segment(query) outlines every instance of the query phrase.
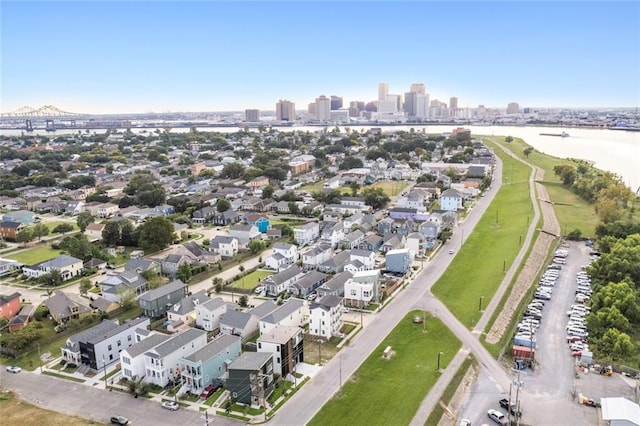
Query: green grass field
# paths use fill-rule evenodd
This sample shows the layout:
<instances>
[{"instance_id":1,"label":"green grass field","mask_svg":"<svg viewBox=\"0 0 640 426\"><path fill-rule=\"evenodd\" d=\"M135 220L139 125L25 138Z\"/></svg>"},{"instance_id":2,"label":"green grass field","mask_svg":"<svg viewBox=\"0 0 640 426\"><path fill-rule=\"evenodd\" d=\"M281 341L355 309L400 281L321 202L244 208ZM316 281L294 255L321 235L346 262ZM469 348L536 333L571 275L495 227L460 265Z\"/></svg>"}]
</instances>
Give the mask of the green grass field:
<instances>
[{"instance_id":1,"label":"green grass field","mask_svg":"<svg viewBox=\"0 0 640 426\"><path fill-rule=\"evenodd\" d=\"M520 242L526 235L529 221L533 219L533 209L529 195L528 179L530 168L509 156L499 149L495 152L503 159L503 174L510 176L509 183L504 184L448 269L433 287L433 292L454 314L466 326L471 327L480 319L479 306L482 297L484 306L488 304L520 249ZM457 241L448 241L443 248L459 248Z\"/></svg>"},{"instance_id":2,"label":"green grass field","mask_svg":"<svg viewBox=\"0 0 640 426\"><path fill-rule=\"evenodd\" d=\"M318 182L300 187L300 190L305 191L309 193L311 193L323 190L323 186L325 182L325 180L323 180Z\"/></svg>"},{"instance_id":3,"label":"green grass field","mask_svg":"<svg viewBox=\"0 0 640 426\"><path fill-rule=\"evenodd\" d=\"M460 348L460 343L455 337L439 320L432 318L427 319L427 332L423 334L423 325L413 323L412 318L417 315L422 316L422 311L414 311L405 316L401 321L352 376L344 381L341 397L335 397L326 404L311 421L308 425L329 425L338 424L361 425L405 425L410 423L424 397L442 374L436 371L437 366L438 352L442 352L441 361L441 368L445 367ZM396 353L389 359L385 359L381 356L388 345Z\"/></svg>"},{"instance_id":4,"label":"green grass field","mask_svg":"<svg viewBox=\"0 0 640 426\"><path fill-rule=\"evenodd\" d=\"M382 188L386 195L390 197L394 197L399 195L408 185L408 182L402 181L379 181L370 186L375 188L379 187Z\"/></svg>"},{"instance_id":5,"label":"green grass field","mask_svg":"<svg viewBox=\"0 0 640 426\"><path fill-rule=\"evenodd\" d=\"M6 257L23 263L27 265L31 265L48 260L52 259L56 257L61 254L61 250L56 250L46 246L41 247L32 248L21 252L13 254L7 255Z\"/></svg>"},{"instance_id":6,"label":"green grass field","mask_svg":"<svg viewBox=\"0 0 640 426\"><path fill-rule=\"evenodd\" d=\"M242 278L238 280L231 283L230 286L235 288L246 289L253 289L258 286L259 282L265 278L274 274L274 272L260 270L256 270L248 274Z\"/></svg>"},{"instance_id":7,"label":"green grass field","mask_svg":"<svg viewBox=\"0 0 640 426\"><path fill-rule=\"evenodd\" d=\"M53 222L48 222L44 224L49 228L50 234L48 235L53 235L52 233L54 228L59 225L62 224L67 224L72 226L74 230L70 232L78 231L80 229L79 228L76 223L60 221L55 221Z\"/></svg>"}]
</instances>

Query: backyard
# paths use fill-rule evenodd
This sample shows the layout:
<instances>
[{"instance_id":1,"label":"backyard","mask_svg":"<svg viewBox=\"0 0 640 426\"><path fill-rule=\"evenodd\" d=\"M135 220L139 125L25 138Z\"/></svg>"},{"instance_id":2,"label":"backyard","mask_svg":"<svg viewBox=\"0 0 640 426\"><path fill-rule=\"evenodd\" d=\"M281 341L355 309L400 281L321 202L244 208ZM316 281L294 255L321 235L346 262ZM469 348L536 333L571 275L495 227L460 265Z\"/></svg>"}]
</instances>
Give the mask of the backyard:
<instances>
[{"instance_id":1,"label":"backyard","mask_svg":"<svg viewBox=\"0 0 640 426\"><path fill-rule=\"evenodd\" d=\"M261 281L265 278L274 274L274 271L260 270L256 270L237 280L232 282L227 286L232 287L239 289L251 290L258 286Z\"/></svg>"},{"instance_id":2,"label":"backyard","mask_svg":"<svg viewBox=\"0 0 640 426\"><path fill-rule=\"evenodd\" d=\"M31 265L55 258L63 252L63 251L54 249L48 246L38 246L40 247L29 248L21 251L6 255L6 258L15 260L19 262L23 263L27 265Z\"/></svg>"},{"instance_id":3,"label":"backyard","mask_svg":"<svg viewBox=\"0 0 640 426\"><path fill-rule=\"evenodd\" d=\"M342 424L360 425L383 424L409 424L425 396L441 375L437 370L438 352L442 353L440 366L444 368L460 348L460 343L451 332L437 319L429 317L427 333L423 332L423 324L412 322L415 316L422 316L422 311L414 311L405 316L395 328L373 352L353 375L347 379L341 390L341 395L330 400L311 421L309 425ZM392 349L392 355L387 359L381 355L389 345Z\"/></svg>"}]
</instances>

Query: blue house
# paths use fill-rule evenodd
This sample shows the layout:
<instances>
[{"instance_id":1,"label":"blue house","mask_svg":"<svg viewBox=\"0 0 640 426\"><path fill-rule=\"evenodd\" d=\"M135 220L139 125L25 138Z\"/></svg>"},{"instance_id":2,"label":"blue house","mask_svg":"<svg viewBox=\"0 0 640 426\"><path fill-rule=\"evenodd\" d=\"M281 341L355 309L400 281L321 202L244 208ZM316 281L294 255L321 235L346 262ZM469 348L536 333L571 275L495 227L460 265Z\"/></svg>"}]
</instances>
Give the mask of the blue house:
<instances>
[{"instance_id":1,"label":"blue house","mask_svg":"<svg viewBox=\"0 0 640 426\"><path fill-rule=\"evenodd\" d=\"M265 216L260 214L251 213L247 214L245 220L247 224L251 225L255 225L259 232L265 235L271 227L269 218Z\"/></svg>"},{"instance_id":2,"label":"blue house","mask_svg":"<svg viewBox=\"0 0 640 426\"><path fill-rule=\"evenodd\" d=\"M407 273L410 269L412 265L412 257L408 248L400 249L391 250L386 253L386 270L390 272L402 273L403 274Z\"/></svg>"},{"instance_id":3,"label":"blue house","mask_svg":"<svg viewBox=\"0 0 640 426\"><path fill-rule=\"evenodd\" d=\"M2 222L16 222L26 226L30 225L34 222L35 218L35 213L30 211L22 210L18 211L15 211L4 214L2 218Z\"/></svg>"},{"instance_id":4,"label":"blue house","mask_svg":"<svg viewBox=\"0 0 640 426\"><path fill-rule=\"evenodd\" d=\"M242 338L232 335L222 334L215 338L202 348L191 354L178 360L182 377L182 381L190 392L197 395L201 393L205 387L220 379L226 372L226 365L238 358L242 354L241 342Z\"/></svg>"}]
</instances>

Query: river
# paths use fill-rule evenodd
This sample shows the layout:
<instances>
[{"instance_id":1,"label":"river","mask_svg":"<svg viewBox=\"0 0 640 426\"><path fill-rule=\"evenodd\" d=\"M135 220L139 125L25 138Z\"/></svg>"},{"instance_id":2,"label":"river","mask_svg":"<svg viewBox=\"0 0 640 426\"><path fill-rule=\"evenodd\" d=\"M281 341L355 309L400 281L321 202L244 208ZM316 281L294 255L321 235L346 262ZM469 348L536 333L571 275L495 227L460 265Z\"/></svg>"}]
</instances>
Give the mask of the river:
<instances>
[{"instance_id":1,"label":"river","mask_svg":"<svg viewBox=\"0 0 640 426\"><path fill-rule=\"evenodd\" d=\"M640 132L616 130L546 127L506 126L463 126L471 130L473 135L511 136L520 138L537 150L546 154L561 158L576 158L590 161L599 169L615 173L629 187L634 191L640 190ZM403 130L408 131L413 128L418 131L432 134L450 132L457 126L451 125L400 125L382 127L383 131ZM239 127L228 127L210 128L198 128L198 131L228 133L238 131ZM323 127L300 126L280 128L285 131L320 131ZM37 130L33 134L45 134L50 137L66 134L76 134L77 130L59 130L54 133ZM19 130L1 130L0 134L11 136L18 136L23 132ZM539 133L559 133L563 131L567 132L570 137L543 136ZM131 129L136 133L153 133L154 129ZM365 130L376 126L365 126L355 125L350 128L356 130ZM188 132L190 128L174 128L171 132ZM91 132L104 133L106 129L92 129ZM336 126L326 126L330 130Z\"/></svg>"}]
</instances>

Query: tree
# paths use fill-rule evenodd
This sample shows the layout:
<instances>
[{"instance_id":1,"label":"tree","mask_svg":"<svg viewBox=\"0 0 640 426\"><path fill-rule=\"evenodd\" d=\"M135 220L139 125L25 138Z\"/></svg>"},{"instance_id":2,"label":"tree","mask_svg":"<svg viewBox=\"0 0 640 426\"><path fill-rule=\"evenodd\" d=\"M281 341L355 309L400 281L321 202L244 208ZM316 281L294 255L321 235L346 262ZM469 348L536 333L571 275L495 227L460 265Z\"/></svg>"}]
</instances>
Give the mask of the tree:
<instances>
[{"instance_id":1,"label":"tree","mask_svg":"<svg viewBox=\"0 0 640 426\"><path fill-rule=\"evenodd\" d=\"M105 245L109 247L113 247L117 246L120 241L121 237L121 233L120 226L119 222L110 221L106 223L104 228L102 232L102 240Z\"/></svg>"},{"instance_id":2,"label":"tree","mask_svg":"<svg viewBox=\"0 0 640 426\"><path fill-rule=\"evenodd\" d=\"M138 227L139 231L139 247L143 249L146 252L150 253L159 251L165 248L174 241L174 228L173 224L168 218L159 216L150 219Z\"/></svg>"},{"instance_id":3,"label":"tree","mask_svg":"<svg viewBox=\"0 0 640 426\"><path fill-rule=\"evenodd\" d=\"M375 210L378 210L385 207L390 200L390 199L385 193L383 189L379 187L371 187L363 189L362 193L365 203L370 206Z\"/></svg>"},{"instance_id":4,"label":"tree","mask_svg":"<svg viewBox=\"0 0 640 426\"><path fill-rule=\"evenodd\" d=\"M352 196L354 197L357 195L358 191L361 187L361 185L357 182L353 181L355 182L351 182L349 185L351 192Z\"/></svg>"},{"instance_id":5,"label":"tree","mask_svg":"<svg viewBox=\"0 0 640 426\"><path fill-rule=\"evenodd\" d=\"M298 215L300 214L300 210L298 206L295 202L292 201L288 203L288 209L290 214L294 215Z\"/></svg>"},{"instance_id":6,"label":"tree","mask_svg":"<svg viewBox=\"0 0 640 426\"><path fill-rule=\"evenodd\" d=\"M266 199L271 198L273 197L274 189L272 185L268 185L262 189L262 199Z\"/></svg>"},{"instance_id":7,"label":"tree","mask_svg":"<svg viewBox=\"0 0 640 426\"><path fill-rule=\"evenodd\" d=\"M506 136L505 138L505 142L510 143L513 141L513 137L511 136Z\"/></svg>"},{"instance_id":8,"label":"tree","mask_svg":"<svg viewBox=\"0 0 640 426\"><path fill-rule=\"evenodd\" d=\"M221 172L221 177L226 178L233 179L237 179L243 176L245 171L245 167L240 163L234 162L235 163L230 163L224 166L223 170Z\"/></svg>"},{"instance_id":9,"label":"tree","mask_svg":"<svg viewBox=\"0 0 640 426\"><path fill-rule=\"evenodd\" d=\"M247 295L242 295L239 299L239 306L244 308L248 306L248 299Z\"/></svg>"},{"instance_id":10,"label":"tree","mask_svg":"<svg viewBox=\"0 0 640 426\"><path fill-rule=\"evenodd\" d=\"M187 263L182 263L184 264L179 265L178 269L176 273L176 278L177 278L184 282L188 282L191 278L193 274L192 270L191 265Z\"/></svg>"},{"instance_id":11,"label":"tree","mask_svg":"<svg viewBox=\"0 0 640 426\"><path fill-rule=\"evenodd\" d=\"M39 242L43 236L47 236L50 232L48 227L44 224L43 223L39 223L37 224L36 224L31 228L33 236L38 238Z\"/></svg>"},{"instance_id":12,"label":"tree","mask_svg":"<svg viewBox=\"0 0 640 426\"><path fill-rule=\"evenodd\" d=\"M166 198L166 192L158 180L147 170L138 170L125 186L124 191L127 195L135 196L139 204L145 205L150 207L154 207L164 203Z\"/></svg>"},{"instance_id":13,"label":"tree","mask_svg":"<svg viewBox=\"0 0 640 426\"><path fill-rule=\"evenodd\" d=\"M89 291L90 289L91 291L92 285L91 281L89 278L85 277L80 281L80 285L79 290L80 294L86 296Z\"/></svg>"},{"instance_id":14,"label":"tree","mask_svg":"<svg viewBox=\"0 0 640 426\"><path fill-rule=\"evenodd\" d=\"M528 158L531 153L533 152L533 148L531 147L527 147L527 148L523 150L523 154Z\"/></svg>"},{"instance_id":15,"label":"tree","mask_svg":"<svg viewBox=\"0 0 640 426\"><path fill-rule=\"evenodd\" d=\"M250 241L248 245L248 248L252 254L256 254L264 249L264 245L261 240L255 239L251 241Z\"/></svg>"},{"instance_id":16,"label":"tree","mask_svg":"<svg viewBox=\"0 0 640 426\"><path fill-rule=\"evenodd\" d=\"M221 278L217 277L213 279L212 283L214 287L214 291L218 294L222 292L223 288L223 281Z\"/></svg>"},{"instance_id":17,"label":"tree","mask_svg":"<svg viewBox=\"0 0 640 426\"><path fill-rule=\"evenodd\" d=\"M138 244L137 235L134 227L130 220L124 219L118 222L120 226L120 239L119 244L124 246L131 247L136 247Z\"/></svg>"},{"instance_id":18,"label":"tree","mask_svg":"<svg viewBox=\"0 0 640 426\"><path fill-rule=\"evenodd\" d=\"M220 213L224 212L230 209L231 208L231 204L227 199L223 198L218 198L216 201L216 210Z\"/></svg>"},{"instance_id":19,"label":"tree","mask_svg":"<svg viewBox=\"0 0 640 426\"><path fill-rule=\"evenodd\" d=\"M77 227L78 226L82 232L84 232L89 224L93 223L94 222L94 218L91 214L91 213L87 211L79 213L76 220Z\"/></svg>"},{"instance_id":20,"label":"tree","mask_svg":"<svg viewBox=\"0 0 640 426\"><path fill-rule=\"evenodd\" d=\"M32 230L28 228L26 228L21 231L19 231L16 235L15 241L20 244L28 243L34 239L34 236Z\"/></svg>"},{"instance_id":21,"label":"tree","mask_svg":"<svg viewBox=\"0 0 640 426\"><path fill-rule=\"evenodd\" d=\"M53 228L52 233L56 234L57 233L65 233L73 231L74 227L70 224L66 223L62 223Z\"/></svg>"}]
</instances>

